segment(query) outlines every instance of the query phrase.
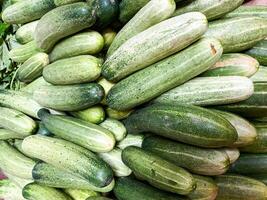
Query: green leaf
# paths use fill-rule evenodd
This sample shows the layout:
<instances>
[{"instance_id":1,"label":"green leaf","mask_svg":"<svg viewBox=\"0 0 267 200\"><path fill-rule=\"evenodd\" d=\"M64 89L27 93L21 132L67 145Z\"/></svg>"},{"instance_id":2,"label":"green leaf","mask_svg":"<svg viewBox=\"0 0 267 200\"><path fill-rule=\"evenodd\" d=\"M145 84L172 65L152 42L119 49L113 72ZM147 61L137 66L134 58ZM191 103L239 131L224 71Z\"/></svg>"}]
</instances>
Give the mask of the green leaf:
<instances>
[{"instance_id":1,"label":"green leaf","mask_svg":"<svg viewBox=\"0 0 267 200\"><path fill-rule=\"evenodd\" d=\"M7 29L11 26L8 24L4 23L0 23L0 37L4 37L2 36L6 33Z\"/></svg>"}]
</instances>

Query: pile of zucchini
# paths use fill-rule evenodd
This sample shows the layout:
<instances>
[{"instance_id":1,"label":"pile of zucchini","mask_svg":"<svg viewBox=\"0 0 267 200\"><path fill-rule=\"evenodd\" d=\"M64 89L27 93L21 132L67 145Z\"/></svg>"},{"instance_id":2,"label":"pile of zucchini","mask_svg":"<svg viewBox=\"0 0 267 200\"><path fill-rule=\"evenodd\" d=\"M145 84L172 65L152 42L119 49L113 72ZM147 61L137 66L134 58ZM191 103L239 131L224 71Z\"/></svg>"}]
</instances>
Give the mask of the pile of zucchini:
<instances>
[{"instance_id":1,"label":"pile of zucchini","mask_svg":"<svg viewBox=\"0 0 267 200\"><path fill-rule=\"evenodd\" d=\"M10 59L19 66L15 78L27 85L19 90L0 89L0 169L8 179L0 180L0 199L9 200L165 200L267 200L267 124L267 61L267 6L244 6L242 0L88 0L16 0L2 12L2 18L5 23L19 25L15 38L20 45L10 51Z\"/></svg>"}]
</instances>

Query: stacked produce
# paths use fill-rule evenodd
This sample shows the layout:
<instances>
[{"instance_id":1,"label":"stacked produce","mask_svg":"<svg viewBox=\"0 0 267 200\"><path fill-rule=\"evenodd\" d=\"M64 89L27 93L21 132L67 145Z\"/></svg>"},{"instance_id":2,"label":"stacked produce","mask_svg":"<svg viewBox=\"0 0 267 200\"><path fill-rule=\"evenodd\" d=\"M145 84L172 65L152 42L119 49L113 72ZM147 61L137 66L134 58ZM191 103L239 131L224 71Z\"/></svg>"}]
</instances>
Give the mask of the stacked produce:
<instances>
[{"instance_id":1,"label":"stacked produce","mask_svg":"<svg viewBox=\"0 0 267 200\"><path fill-rule=\"evenodd\" d=\"M72 0L16 0L2 12L2 19L6 24L19 25L15 35L19 46L12 48L9 53L10 59L17 64L16 79L27 85L19 90L0 89L0 168L8 179L0 180L0 198L7 200L107 200L111 199L128 200L267 200L267 66L267 6L245 6L243 0L149 0L90 0L86 1Z\"/></svg>"}]
</instances>

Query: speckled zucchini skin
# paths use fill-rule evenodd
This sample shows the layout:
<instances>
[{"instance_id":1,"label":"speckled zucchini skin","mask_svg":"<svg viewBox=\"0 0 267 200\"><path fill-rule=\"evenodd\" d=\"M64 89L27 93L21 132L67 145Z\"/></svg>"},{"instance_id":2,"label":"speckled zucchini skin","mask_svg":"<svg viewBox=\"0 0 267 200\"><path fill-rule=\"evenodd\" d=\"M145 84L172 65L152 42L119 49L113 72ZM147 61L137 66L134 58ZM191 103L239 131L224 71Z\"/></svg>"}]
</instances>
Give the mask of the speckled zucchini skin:
<instances>
[{"instance_id":1,"label":"speckled zucchini skin","mask_svg":"<svg viewBox=\"0 0 267 200\"><path fill-rule=\"evenodd\" d=\"M262 40L253 47L245 52L247 54L253 57L258 60L258 62L262 65L267 65L267 40Z\"/></svg>"}]
</instances>

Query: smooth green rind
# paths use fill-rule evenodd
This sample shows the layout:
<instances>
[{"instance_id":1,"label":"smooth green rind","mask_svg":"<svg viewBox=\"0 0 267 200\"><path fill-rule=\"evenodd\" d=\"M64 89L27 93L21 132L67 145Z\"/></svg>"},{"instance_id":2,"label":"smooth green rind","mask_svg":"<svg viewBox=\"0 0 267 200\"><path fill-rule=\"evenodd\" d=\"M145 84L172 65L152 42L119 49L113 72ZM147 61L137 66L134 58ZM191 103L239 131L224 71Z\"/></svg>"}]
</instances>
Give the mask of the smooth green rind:
<instances>
[{"instance_id":1,"label":"smooth green rind","mask_svg":"<svg viewBox=\"0 0 267 200\"><path fill-rule=\"evenodd\" d=\"M25 92L26 92L30 94L33 94L34 91L39 89L40 87L48 85L52 85L50 83L46 82L42 76L38 78L24 87L19 90Z\"/></svg>"},{"instance_id":2,"label":"smooth green rind","mask_svg":"<svg viewBox=\"0 0 267 200\"><path fill-rule=\"evenodd\" d=\"M251 200L262 200L266 199L266 186L261 182L254 179L243 176L236 175L232 175L228 174L230 175L223 175L216 177L215 182L216 182L219 189L218 196L217 194L216 200L246 200L244 199Z\"/></svg>"},{"instance_id":3,"label":"smooth green rind","mask_svg":"<svg viewBox=\"0 0 267 200\"><path fill-rule=\"evenodd\" d=\"M13 24L22 24L30 22L40 18L46 13L55 8L55 5L53 0L24 0L16 3L8 7L4 10L2 14L2 18L6 23Z\"/></svg>"},{"instance_id":4,"label":"smooth green rind","mask_svg":"<svg viewBox=\"0 0 267 200\"><path fill-rule=\"evenodd\" d=\"M11 181L8 179L3 179L1 180L0 181L0 197L1 199L12 200L25 200L22 195L22 189L15 184Z\"/></svg>"},{"instance_id":5,"label":"smooth green rind","mask_svg":"<svg viewBox=\"0 0 267 200\"><path fill-rule=\"evenodd\" d=\"M200 12L206 15L207 19L210 20L218 19L219 18L227 13L228 13L239 7L244 1L245 0L197 0L193 0L195 1L190 1L186 2L180 6L177 3L177 10L175 11L173 16L181 15L182 14L195 11L196 12Z\"/></svg>"},{"instance_id":6,"label":"smooth green rind","mask_svg":"<svg viewBox=\"0 0 267 200\"><path fill-rule=\"evenodd\" d=\"M267 82L267 67L261 66L260 65L259 69L256 74L255 74L251 77L250 78L254 83L261 82Z\"/></svg>"},{"instance_id":7,"label":"smooth green rind","mask_svg":"<svg viewBox=\"0 0 267 200\"><path fill-rule=\"evenodd\" d=\"M205 38L184 50L155 64L152 65L132 75L121 81L112 87L107 97L107 103L109 107L118 110L128 110L144 103L181 84L202 73L218 61L222 53L222 48L220 44L216 39L209 38Z\"/></svg>"},{"instance_id":8,"label":"smooth green rind","mask_svg":"<svg viewBox=\"0 0 267 200\"><path fill-rule=\"evenodd\" d=\"M84 29L89 27L95 23L96 19L93 12L95 8L88 5L84 2L75 3L58 7L49 12L42 17L39 22L36 28L35 33L35 39L37 43L37 46L47 52L51 51L56 42L65 37L71 35Z\"/></svg>"},{"instance_id":9,"label":"smooth green rind","mask_svg":"<svg viewBox=\"0 0 267 200\"><path fill-rule=\"evenodd\" d=\"M35 164L35 162L31 159L25 156L13 147L6 142L4 141L0 141L0 168L10 174L21 178L28 179L32 179L32 170Z\"/></svg>"},{"instance_id":10,"label":"smooth green rind","mask_svg":"<svg viewBox=\"0 0 267 200\"><path fill-rule=\"evenodd\" d=\"M176 7L175 1L173 0L152 0L147 3L119 32L113 41L107 53L108 56L113 54L121 45L129 39L141 32L158 23L170 17L173 13Z\"/></svg>"},{"instance_id":11,"label":"smooth green rind","mask_svg":"<svg viewBox=\"0 0 267 200\"><path fill-rule=\"evenodd\" d=\"M224 151L228 156L230 161L230 164L234 163L239 157L240 156L240 152L239 149L235 148L224 148L220 150Z\"/></svg>"},{"instance_id":12,"label":"smooth green rind","mask_svg":"<svg viewBox=\"0 0 267 200\"><path fill-rule=\"evenodd\" d=\"M228 170L230 163L229 158L225 152L219 150L213 149L206 149L180 143L175 142L154 136L145 138L142 144L142 148L155 154L175 164L188 170L193 173L204 175L210 175L208 176L219 175L224 173Z\"/></svg>"},{"instance_id":13,"label":"smooth green rind","mask_svg":"<svg viewBox=\"0 0 267 200\"><path fill-rule=\"evenodd\" d=\"M258 17L267 18L267 6L261 5L248 5L250 6L242 5L244 6L239 6L238 8L224 16L224 18L244 17L250 16L254 16Z\"/></svg>"},{"instance_id":14,"label":"smooth green rind","mask_svg":"<svg viewBox=\"0 0 267 200\"><path fill-rule=\"evenodd\" d=\"M219 61L212 67L201 75L202 76L206 77L213 76L243 76L250 77L256 73L258 71L259 67L259 62L255 59L247 55L243 54L235 53L231 53L233 54L223 54Z\"/></svg>"},{"instance_id":15,"label":"smooth green rind","mask_svg":"<svg viewBox=\"0 0 267 200\"><path fill-rule=\"evenodd\" d=\"M243 51L253 47L260 41L267 37L267 20L262 18L256 17L238 17L236 18L222 19L209 23L208 31L203 35L206 37L214 37L218 39L221 43L223 47L224 53L230 53Z\"/></svg>"},{"instance_id":16,"label":"smooth green rind","mask_svg":"<svg viewBox=\"0 0 267 200\"><path fill-rule=\"evenodd\" d=\"M39 21L37 21L39 20L35 21L25 24L19 28L16 32L15 36L17 41L22 44L25 44L34 40L34 32L37 25Z\"/></svg>"},{"instance_id":17,"label":"smooth green rind","mask_svg":"<svg viewBox=\"0 0 267 200\"><path fill-rule=\"evenodd\" d=\"M254 46L250 49L245 52L247 54L253 57L258 60L258 62L262 65L267 65L267 40L263 40L259 42Z\"/></svg>"},{"instance_id":18,"label":"smooth green rind","mask_svg":"<svg viewBox=\"0 0 267 200\"><path fill-rule=\"evenodd\" d=\"M115 137L116 141L120 141L122 140L126 137L127 133L127 131L123 124L119 121L115 119L109 118L108 117L105 121L100 124L100 126L101 126L106 129L113 133L114 137Z\"/></svg>"},{"instance_id":19,"label":"smooth green rind","mask_svg":"<svg viewBox=\"0 0 267 200\"><path fill-rule=\"evenodd\" d=\"M94 31L88 31L80 33L79 33L72 36L63 40L56 44L50 54L50 58L51 62L53 62L60 59L67 58L80 55L95 54L99 53L102 49L104 45L104 40L102 36L98 32Z\"/></svg>"},{"instance_id":20,"label":"smooth green rind","mask_svg":"<svg viewBox=\"0 0 267 200\"><path fill-rule=\"evenodd\" d=\"M0 140L16 139L23 139L25 136L21 134L7 129L1 128L0 129Z\"/></svg>"},{"instance_id":21,"label":"smooth green rind","mask_svg":"<svg viewBox=\"0 0 267 200\"><path fill-rule=\"evenodd\" d=\"M96 192L89 190L73 189L70 188L66 189L63 191L73 198L73 200L85 200L89 197L99 196L100 195Z\"/></svg>"},{"instance_id":22,"label":"smooth green rind","mask_svg":"<svg viewBox=\"0 0 267 200\"><path fill-rule=\"evenodd\" d=\"M127 136L121 141L116 145L117 147L123 150L124 149L129 146L133 146L140 147L142 146L142 143L145 137L144 135L138 134L127 134Z\"/></svg>"},{"instance_id":23,"label":"smooth green rind","mask_svg":"<svg viewBox=\"0 0 267 200\"><path fill-rule=\"evenodd\" d=\"M188 13L183 15L168 19L151 27L129 39L106 60L102 68L102 74L107 80L116 82L129 75L177 52L188 46L200 38L204 34L207 29L207 22L206 18L203 14L196 12Z\"/></svg>"},{"instance_id":24,"label":"smooth green rind","mask_svg":"<svg viewBox=\"0 0 267 200\"><path fill-rule=\"evenodd\" d=\"M239 102L247 99L252 95L254 91L254 87L252 81L245 77L237 76L223 76L221 77L201 77L195 78L171 90L170 90L153 100L152 99L152 103L159 103L175 105L184 104L189 104L201 106L213 105L217 105L231 103Z\"/></svg>"},{"instance_id":25,"label":"smooth green rind","mask_svg":"<svg viewBox=\"0 0 267 200\"><path fill-rule=\"evenodd\" d=\"M237 133L234 127L227 120L216 113L207 109L194 106L186 105L175 106L171 105L158 105L156 104L139 110L130 115L124 122L128 133L150 132L165 137L178 141L197 146L211 148L228 146L233 144L237 139Z\"/></svg>"},{"instance_id":26,"label":"smooth green rind","mask_svg":"<svg viewBox=\"0 0 267 200\"><path fill-rule=\"evenodd\" d=\"M42 74L44 67L48 65L49 63L49 58L47 54L45 53L37 53L25 61L19 68L17 72L18 79L22 82L24 82L28 83L33 81L42 75Z\"/></svg>"},{"instance_id":27,"label":"smooth green rind","mask_svg":"<svg viewBox=\"0 0 267 200\"><path fill-rule=\"evenodd\" d=\"M23 140L22 147L23 151L32 156L45 162L68 172L73 173L77 176L86 180L92 185L96 187L104 187L110 184L113 180L113 176L111 168L103 161L99 158L93 153L79 146L69 142L61 139L54 138L38 135L28 137Z\"/></svg>"},{"instance_id":28,"label":"smooth green rind","mask_svg":"<svg viewBox=\"0 0 267 200\"><path fill-rule=\"evenodd\" d=\"M33 92L33 99L42 105L46 107L61 111L77 111L85 109L96 104L100 103L104 96L104 92L103 88L99 84L93 83L89 83L85 84L81 84L62 86L43 86Z\"/></svg>"}]
</instances>

